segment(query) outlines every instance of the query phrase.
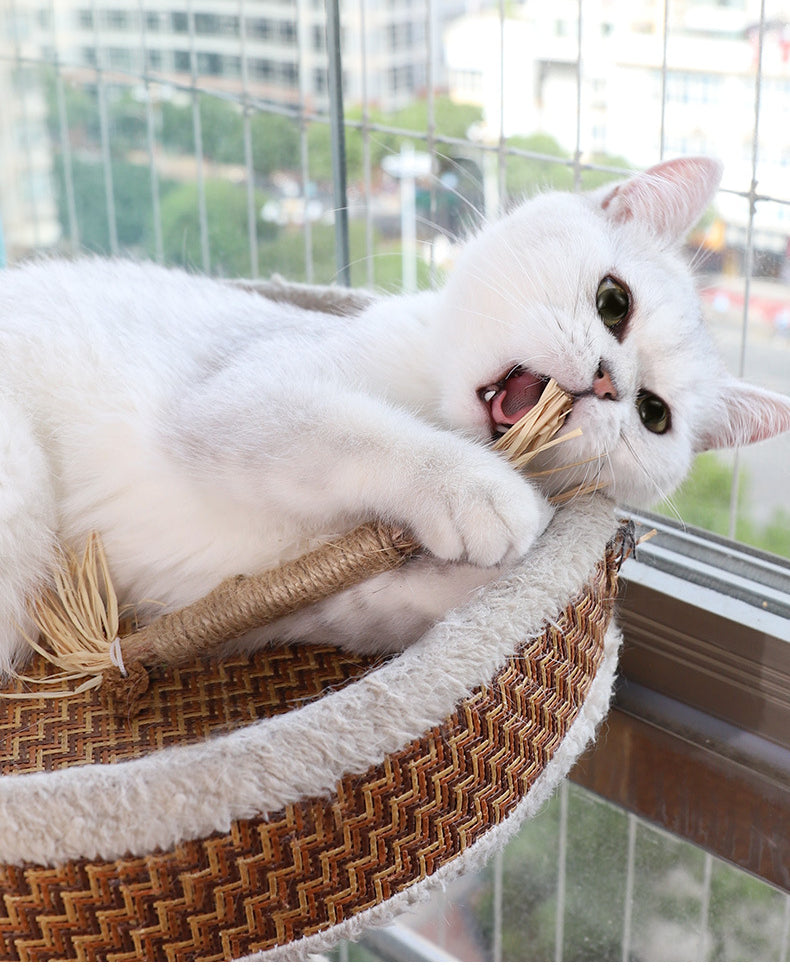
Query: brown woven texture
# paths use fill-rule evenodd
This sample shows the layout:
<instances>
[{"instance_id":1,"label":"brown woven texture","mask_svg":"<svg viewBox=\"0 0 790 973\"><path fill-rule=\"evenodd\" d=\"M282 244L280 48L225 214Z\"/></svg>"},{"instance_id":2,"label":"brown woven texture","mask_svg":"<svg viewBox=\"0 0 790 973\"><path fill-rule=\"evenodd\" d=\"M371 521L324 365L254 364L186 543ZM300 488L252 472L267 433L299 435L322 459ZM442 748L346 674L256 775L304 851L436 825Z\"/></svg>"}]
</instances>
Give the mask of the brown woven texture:
<instances>
[{"instance_id":1,"label":"brown woven texture","mask_svg":"<svg viewBox=\"0 0 790 973\"><path fill-rule=\"evenodd\" d=\"M363 676L382 661L361 658L330 646L273 646L255 656L192 663L153 672L140 708L136 697L133 717L122 699L85 693L59 699L29 697L12 701L0 700L0 774L15 774L57 770L68 766L119 762L174 745L194 743L305 704L327 692ZM40 659L26 673L29 677L52 673ZM22 682L14 689L25 690Z\"/></svg>"},{"instance_id":2,"label":"brown woven texture","mask_svg":"<svg viewBox=\"0 0 790 973\"><path fill-rule=\"evenodd\" d=\"M363 775L342 778L332 798L303 800L270 817L234 822L230 833L182 843L165 853L107 861L75 861L59 868L0 866L2 958L33 960L226 960L297 941L377 905L449 863L512 812L551 759L581 707L599 665L616 590L619 553L612 548L581 596L535 642L514 648L513 656L490 683L474 692L444 722ZM29 757L38 765L62 765L61 761L33 746ZM340 666L343 679L354 677L345 660ZM72 743L71 716L62 728ZM177 732L158 743L176 743Z\"/></svg>"}]
</instances>

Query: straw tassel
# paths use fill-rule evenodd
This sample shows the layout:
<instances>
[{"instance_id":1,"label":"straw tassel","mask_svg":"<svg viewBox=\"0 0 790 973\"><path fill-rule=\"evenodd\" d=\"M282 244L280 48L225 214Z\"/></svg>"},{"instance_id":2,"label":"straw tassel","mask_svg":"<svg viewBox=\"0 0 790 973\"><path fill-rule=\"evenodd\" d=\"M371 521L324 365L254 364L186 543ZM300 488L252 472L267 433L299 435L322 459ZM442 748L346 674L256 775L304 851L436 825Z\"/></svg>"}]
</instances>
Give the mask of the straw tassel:
<instances>
[{"instance_id":1,"label":"straw tassel","mask_svg":"<svg viewBox=\"0 0 790 973\"><path fill-rule=\"evenodd\" d=\"M120 636L120 613L101 539L94 533L88 540L82 561L67 552L56 574L54 588L44 593L31 607L31 614L47 644L34 648L69 677L93 676L75 692L94 687L101 675L113 670L115 682L133 667L139 676L140 664L180 664L220 644L316 602L376 574L398 567L420 547L403 529L380 523L364 524L288 564L256 576L237 576L226 580L195 604L162 616L135 632ZM553 380L549 382L537 405L496 442L495 448L505 453L517 469L525 468L541 451L581 433L576 431L557 438L573 401ZM593 486L575 493L592 491Z\"/></svg>"}]
</instances>

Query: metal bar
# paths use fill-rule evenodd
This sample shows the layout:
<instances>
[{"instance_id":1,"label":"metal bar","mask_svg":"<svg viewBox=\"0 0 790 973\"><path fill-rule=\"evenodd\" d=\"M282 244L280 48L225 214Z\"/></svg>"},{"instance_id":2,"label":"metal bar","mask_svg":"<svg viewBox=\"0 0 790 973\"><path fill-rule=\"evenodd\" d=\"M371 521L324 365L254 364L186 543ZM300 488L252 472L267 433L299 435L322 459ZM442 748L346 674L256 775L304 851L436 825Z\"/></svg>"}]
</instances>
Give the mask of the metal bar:
<instances>
[{"instance_id":1,"label":"metal bar","mask_svg":"<svg viewBox=\"0 0 790 973\"><path fill-rule=\"evenodd\" d=\"M247 201L247 224L251 274L254 280L259 276L259 256L257 232L257 210L255 198L255 176L251 126L251 110L249 100L249 82L246 35L245 0L239 0L239 33L243 110L243 135Z\"/></svg>"},{"instance_id":2,"label":"metal bar","mask_svg":"<svg viewBox=\"0 0 790 973\"><path fill-rule=\"evenodd\" d=\"M632 940L632 931L635 873L635 857L637 829L637 819L635 815L628 814L628 834L626 880L624 895L624 908L623 935L621 943L621 962L629 962Z\"/></svg>"},{"instance_id":3,"label":"metal bar","mask_svg":"<svg viewBox=\"0 0 790 973\"><path fill-rule=\"evenodd\" d=\"M456 958L406 926L398 923L376 928L367 931L360 944L382 960L397 962L458 962Z\"/></svg>"},{"instance_id":4,"label":"metal bar","mask_svg":"<svg viewBox=\"0 0 790 973\"><path fill-rule=\"evenodd\" d=\"M429 198L429 226L435 229L437 210L436 187L436 163L438 159L436 144L436 130L433 45L434 31L434 3L430 0L426 5L425 29L426 33L426 105L427 113L426 150L431 160L431 171L434 178L430 179ZM436 270L432 232L431 237L429 268L431 284L436 284Z\"/></svg>"},{"instance_id":5,"label":"metal bar","mask_svg":"<svg viewBox=\"0 0 790 973\"><path fill-rule=\"evenodd\" d=\"M555 917L555 933L554 962L562 962L564 949L564 925L566 902L567 867L568 823L568 783L565 779L560 785L559 794L559 801L560 813L558 847L556 912Z\"/></svg>"},{"instance_id":6,"label":"metal bar","mask_svg":"<svg viewBox=\"0 0 790 973\"><path fill-rule=\"evenodd\" d=\"M505 36L506 0L499 0L499 11L500 33L499 39L500 51L499 80L499 105L497 159L497 204L495 216L500 217L504 211L504 204L506 193L506 165L507 161L505 131Z\"/></svg>"},{"instance_id":7,"label":"metal bar","mask_svg":"<svg viewBox=\"0 0 790 973\"><path fill-rule=\"evenodd\" d=\"M660 123L659 144L659 159L664 159L666 139L666 93L667 83L668 61L669 7L669 0L664 0L662 52L661 87Z\"/></svg>"},{"instance_id":8,"label":"metal bar","mask_svg":"<svg viewBox=\"0 0 790 973\"><path fill-rule=\"evenodd\" d=\"M197 54L195 44L195 26L193 4L188 0L187 5L187 19L190 49L190 66L193 128L198 196L198 209L202 266L205 273L210 273L211 265L207 207L203 160L202 126L198 88Z\"/></svg>"},{"instance_id":9,"label":"metal bar","mask_svg":"<svg viewBox=\"0 0 790 973\"><path fill-rule=\"evenodd\" d=\"M372 166L370 144L370 116L368 86L367 37L366 14L366 0L359 0L360 33L361 41L361 92L362 106L361 125L363 164L363 177L365 208L365 261L367 286L372 288L375 284L374 243L372 201Z\"/></svg>"},{"instance_id":10,"label":"metal bar","mask_svg":"<svg viewBox=\"0 0 790 973\"><path fill-rule=\"evenodd\" d=\"M341 31L339 9L339 0L326 0L326 34L327 42L331 145L332 153L334 210L337 278L342 285L350 286L350 257L347 194L347 178L342 81Z\"/></svg>"},{"instance_id":11,"label":"metal bar","mask_svg":"<svg viewBox=\"0 0 790 973\"><path fill-rule=\"evenodd\" d=\"M754 223L756 211L757 189L757 171L764 40L765 34L765 0L761 0L754 99L754 123L752 141L751 168L751 182L749 192L749 212L745 250L744 283L744 299L741 338L739 354L738 375L743 376L745 371L749 318L749 306L751 287L751 280L754 269ZM741 462L740 450L736 448L734 452L733 471L730 496L729 523L729 536L735 538L737 529L738 497L740 484Z\"/></svg>"},{"instance_id":12,"label":"metal bar","mask_svg":"<svg viewBox=\"0 0 790 973\"><path fill-rule=\"evenodd\" d=\"M52 37L55 74L55 83L59 136L61 148L68 228L68 233L72 248L77 251L80 245L79 226L76 209L73 163L68 117L63 78L55 6L55 0L50 0L50 15L52 19Z\"/></svg>"},{"instance_id":13,"label":"metal bar","mask_svg":"<svg viewBox=\"0 0 790 973\"><path fill-rule=\"evenodd\" d=\"M297 40L299 47L298 78L299 91L298 110L299 142L301 181L305 212L303 223L305 279L308 283L314 282L313 240L312 225L306 217L310 179L309 168L308 125L306 115L307 91L307 83L305 63L308 40L307 36L308 22L304 0L297 0L296 8L297 22Z\"/></svg>"},{"instance_id":14,"label":"metal bar","mask_svg":"<svg viewBox=\"0 0 790 973\"><path fill-rule=\"evenodd\" d=\"M142 70L142 76L145 94L146 134L149 163L149 172L151 195L155 259L160 263L164 261L164 252L159 185L155 146L156 141L154 113L152 101L152 92L147 67L147 45L144 0L139 0L138 6L140 21L140 51Z\"/></svg>"},{"instance_id":15,"label":"metal bar","mask_svg":"<svg viewBox=\"0 0 790 973\"><path fill-rule=\"evenodd\" d=\"M99 117L101 150L104 178L105 196L110 250L113 255L117 254L119 249L114 193L114 184L111 155L109 117L105 79L104 51L99 42L99 11L95 0L91 0L91 8L93 19L94 51L96 60L97 94Z\"/></svg>"},{"instance_id":16,"label":"metal bar","mask_svg":"<svg viewBox=\"0 0 790 973\"><path fill-rule=\"evenodd\" d=\"M584 29L583 10L583 0L578 0L577 15L577 35L576 90L576 121L574 159L574 189L577 191L581 189L581 176L582 172L581 165L581 127L583 100L583 33Z\"/></svg>"},{"instance_id":17,"label":"metal bar","mask_svg":"<svg viewBox=\"0 0 790 973\"><path fill-rule=\"evenodd\" d=\"M699 962L704 962L708 957L710 934L709 930L711 887L713 860L711 855L706 854L704 859L703 878L701 897L700 933L699 937L697 958Z\"/></svg>"},{"instance_id":18,"label":"metal bar","mask_svg":"<svg viewBox=\"0 0 790 973\"><path fill-rule=\"evenodd\" d=\"M503 934L504 930L503 907L503 877L504 851L500 846L495 853L493 865L493 902L492 906L493 914L493 922L492 961L501 963L503 959Z\"/></svg>"}]
</instances>

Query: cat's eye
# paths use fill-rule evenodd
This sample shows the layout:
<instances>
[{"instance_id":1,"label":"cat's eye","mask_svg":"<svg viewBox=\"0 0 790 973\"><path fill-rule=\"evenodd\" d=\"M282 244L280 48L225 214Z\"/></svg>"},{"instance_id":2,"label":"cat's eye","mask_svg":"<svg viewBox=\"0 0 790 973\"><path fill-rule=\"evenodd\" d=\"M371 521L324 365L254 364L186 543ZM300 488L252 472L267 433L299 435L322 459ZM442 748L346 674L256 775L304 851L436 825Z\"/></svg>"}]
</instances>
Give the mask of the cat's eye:
<instances>
[{"instance_id":1,"label":"cat's eye","mask_svg":"<svg viewBox=\"0 0 790 973\"><path fill-rule=\"evenodd\" d=\"M599 284L596 295L596 306L599 317L605 326L611 330L615 331L623 325L631 311L631 298L628 289L620 281L610 276L603 278Z\"/></svg>"},{"instance_id":2,"label":"cat's eye","mask_svg":"<svg viewBox=\"0 0 790 973\"><path fill-rule=\"evenodd\" d=\"M667 432L671 424L671 417L669 408L661 398L649 392L643 391L638 395L636 404L640 419L645 428L654 433L661 434Z\"/></svg>"}]
</instances>

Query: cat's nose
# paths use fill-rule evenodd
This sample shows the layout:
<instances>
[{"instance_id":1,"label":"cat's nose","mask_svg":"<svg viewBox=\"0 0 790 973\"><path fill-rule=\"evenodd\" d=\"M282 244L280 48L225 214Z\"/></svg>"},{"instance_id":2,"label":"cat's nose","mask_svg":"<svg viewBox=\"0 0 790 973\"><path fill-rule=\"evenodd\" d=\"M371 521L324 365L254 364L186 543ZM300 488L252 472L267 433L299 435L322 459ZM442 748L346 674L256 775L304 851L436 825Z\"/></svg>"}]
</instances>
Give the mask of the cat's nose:
<instances>
[{"instance_id":1,"label":"cat's nose","mask_svg":"<svg viewBox=\"0 0 790 973\"><path fill-rule=\"evenodd\" d=\"M592 384L592 389L595 396L601 399L618 400L618 394L617 389L605 364L601 362Z\"/></svg>"}]
</instances>

